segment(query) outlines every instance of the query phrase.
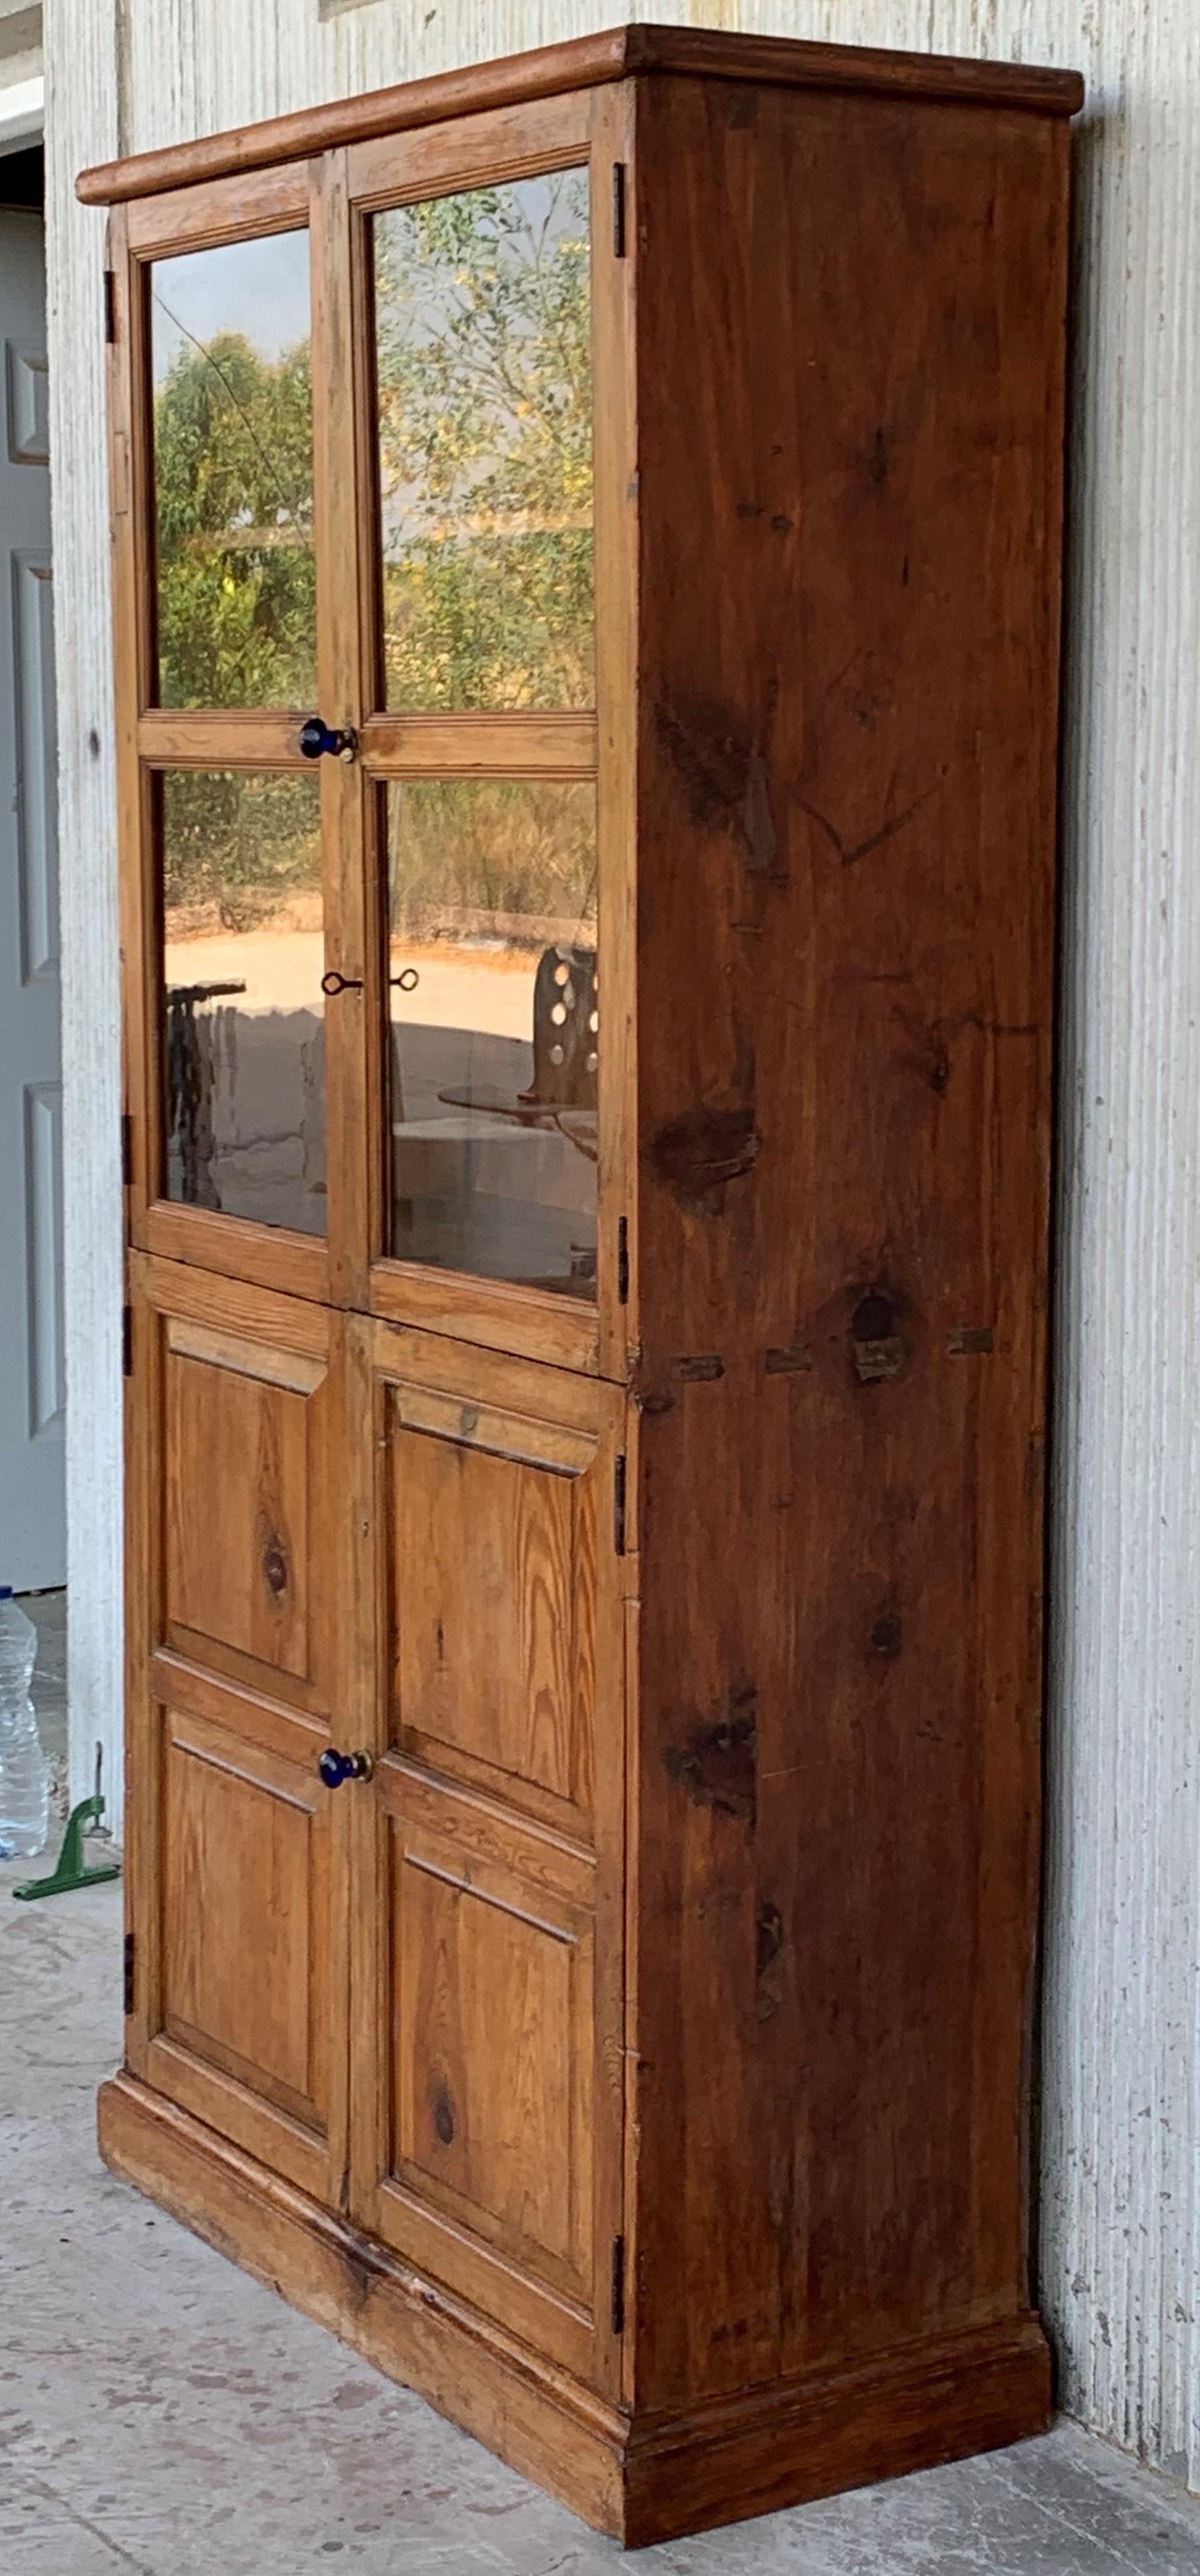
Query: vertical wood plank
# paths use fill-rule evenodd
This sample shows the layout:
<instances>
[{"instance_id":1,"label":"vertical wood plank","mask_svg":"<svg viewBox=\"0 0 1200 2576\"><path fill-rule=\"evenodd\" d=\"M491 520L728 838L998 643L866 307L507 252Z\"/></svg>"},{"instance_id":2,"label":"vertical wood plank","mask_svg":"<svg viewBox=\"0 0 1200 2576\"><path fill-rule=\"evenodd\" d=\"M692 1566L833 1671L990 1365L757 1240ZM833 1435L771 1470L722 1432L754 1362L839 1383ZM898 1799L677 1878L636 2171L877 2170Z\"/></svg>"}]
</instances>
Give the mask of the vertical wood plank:
<instances>
[{"instance_id":1,"label":"vertical wood plank","mask_svg":"<svg viewBox=\"0 0 1200 2576\"><path fill-rule=\"evenodd\" d=\"M327 965L348 978L348 988L325 998L329 1200L330 1293L336 1304L365 1306L373 1235L378 1226L381 1102L378 1077L380 989L377 906L367 884L368 859L374 855L374 791L359 762L325 756L320 762L325 864L325 951ZM311 205L314 426L314 538L317 582L319 711L328 725L360 734L367 705L364 687L361 576L358 408L362 397L363 344L356 323L357 271L345 152L333 152L311 163Z\"/></svg>"},{"instance_id":2,"label":"vertical wood plank","mask_svg":"<svg viewBox=\"0 0 1200 2576\"><path fill-rule=\"evenodd\" d=\"M635 84L627 83L596 91L591 102L591 198L596 626L598 893L598 955L601 984L600 1017L597 1293L601 1375L622 1382L637 1338L637 1194L633 1182L636 1130L636 893L637 585L638 501L636 398L636 260ZM623 243L616 244L614 190L621 188ZM618 1290L621 1272L628 1286L624 1303Z\"/></svg>"}]
</instances>

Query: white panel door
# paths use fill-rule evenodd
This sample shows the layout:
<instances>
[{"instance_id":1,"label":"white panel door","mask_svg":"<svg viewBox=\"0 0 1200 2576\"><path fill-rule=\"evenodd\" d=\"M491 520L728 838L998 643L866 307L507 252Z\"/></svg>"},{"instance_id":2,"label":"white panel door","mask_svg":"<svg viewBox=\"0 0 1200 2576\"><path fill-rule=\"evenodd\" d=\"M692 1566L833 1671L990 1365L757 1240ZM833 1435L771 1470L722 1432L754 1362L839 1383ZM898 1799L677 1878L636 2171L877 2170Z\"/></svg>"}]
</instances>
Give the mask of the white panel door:
<instances>
[{"instance_id":1,"label":"white panel door","mask_svg":"<svg viewBox=\"0 0 1200 2576\"><path fill-rule=\"evenodd\" d=\"M61 1584L65 1579L61 1081L55 727L44 291L44 236L39 214L0 211L0 1080L0 1581L25 1589Z\"/></svg>"}]
</instances>

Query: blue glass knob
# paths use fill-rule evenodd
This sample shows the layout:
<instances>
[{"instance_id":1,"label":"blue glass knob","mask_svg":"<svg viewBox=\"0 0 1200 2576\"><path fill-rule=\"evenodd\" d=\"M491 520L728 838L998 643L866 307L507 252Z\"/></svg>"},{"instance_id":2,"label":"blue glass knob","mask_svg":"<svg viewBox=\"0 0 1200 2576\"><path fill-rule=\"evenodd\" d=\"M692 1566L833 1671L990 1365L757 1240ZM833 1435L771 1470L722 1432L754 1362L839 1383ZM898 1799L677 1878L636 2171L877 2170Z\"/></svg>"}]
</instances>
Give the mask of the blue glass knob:
<instances>
[{"instance_id":1,"label":"blue glass knob","mask_svg":"<svg viewBox=\"0 0 1200 2576\"><path fill-rule=\"evenodd\" d=\"M352 1779L371 1779L374 1765L371 1756L366 1752L342 1753L331 1747L320 1755L317 1765L318 1775L325 1786L332 1790Z\"/></svg>"},{"instance_id":2,"label":"blue glass knob","mask_svg":"<svg viewBox=\"0 0 1200 2576\"><path fill-rule=\"evenodd\" d=\"M330 728L318 715L306 720L300 729L297 746L304 757L313 761L326 753L347 760L353 759L357 750L357 736L352 727L342 730Z\"/></svg>"}]
</instances>

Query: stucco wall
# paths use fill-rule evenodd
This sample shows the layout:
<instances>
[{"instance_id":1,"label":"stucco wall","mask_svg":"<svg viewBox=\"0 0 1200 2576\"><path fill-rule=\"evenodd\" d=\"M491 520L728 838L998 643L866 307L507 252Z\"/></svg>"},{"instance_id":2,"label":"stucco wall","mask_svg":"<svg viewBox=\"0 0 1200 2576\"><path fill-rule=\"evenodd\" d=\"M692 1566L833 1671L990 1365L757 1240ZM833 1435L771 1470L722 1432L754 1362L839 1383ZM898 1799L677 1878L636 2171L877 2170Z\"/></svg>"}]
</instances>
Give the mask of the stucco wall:
<instances>
[{"instance_id":1,"label":"stucco wall","mask_svg":"<svg viewBox=\"0 0 1200 2576\"><path fill-rule=\"evenodd\" d=\"M1049 1811L1042 2297L1061 2347L1063 2402L1103 2430L1200 2483L1200 1739L1191 1511L1198 1481L1193 1362L1200 1334L1195 1128L1200 1090L1200 861L1196 746L1200 619L1200 440L1196 426L1200 317L1200 13L1192 0L701 0L628 11L778 33L1058 62L1084 70L1090 99L1080 131L1065 833L1067 878ZM100 308L103 221L71 198L77 165L610 23L621 10L577 0L370 0L323 20L312 0L47 0L51 348L61 712L67 1190L71 1659L76 1789L86 1789L98 1735L115 1780L119 1701L118 1044Z\"/></svg>"}]
</instances>

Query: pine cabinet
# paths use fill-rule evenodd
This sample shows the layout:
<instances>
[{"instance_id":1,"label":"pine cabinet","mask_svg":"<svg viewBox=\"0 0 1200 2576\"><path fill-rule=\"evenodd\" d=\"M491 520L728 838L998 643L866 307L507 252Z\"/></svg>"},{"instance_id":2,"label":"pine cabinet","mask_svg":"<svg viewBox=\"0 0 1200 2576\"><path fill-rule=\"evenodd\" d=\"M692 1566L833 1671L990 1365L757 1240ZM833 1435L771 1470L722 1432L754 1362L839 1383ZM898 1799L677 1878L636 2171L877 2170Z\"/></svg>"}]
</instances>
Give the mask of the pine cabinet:
<instances>
[{"instance_id":1,"label":"pine cabinet","mask_svg":"<svg viewBox=\"0 0 1200 2576\"><path fill-rule=\"evenodd\" d=\"M1046 2422L1049 2360L1028 2277L1029 2100L1038 1886L1044 1449L1068 149L1075 76L639 26L128 161L79 182L110 214L111 455L127 1105L129 1905L126 2062L100 2099L110 2165L604 2528L640 2543L1011 2439Z\"/></svg>"}]
</instances>

